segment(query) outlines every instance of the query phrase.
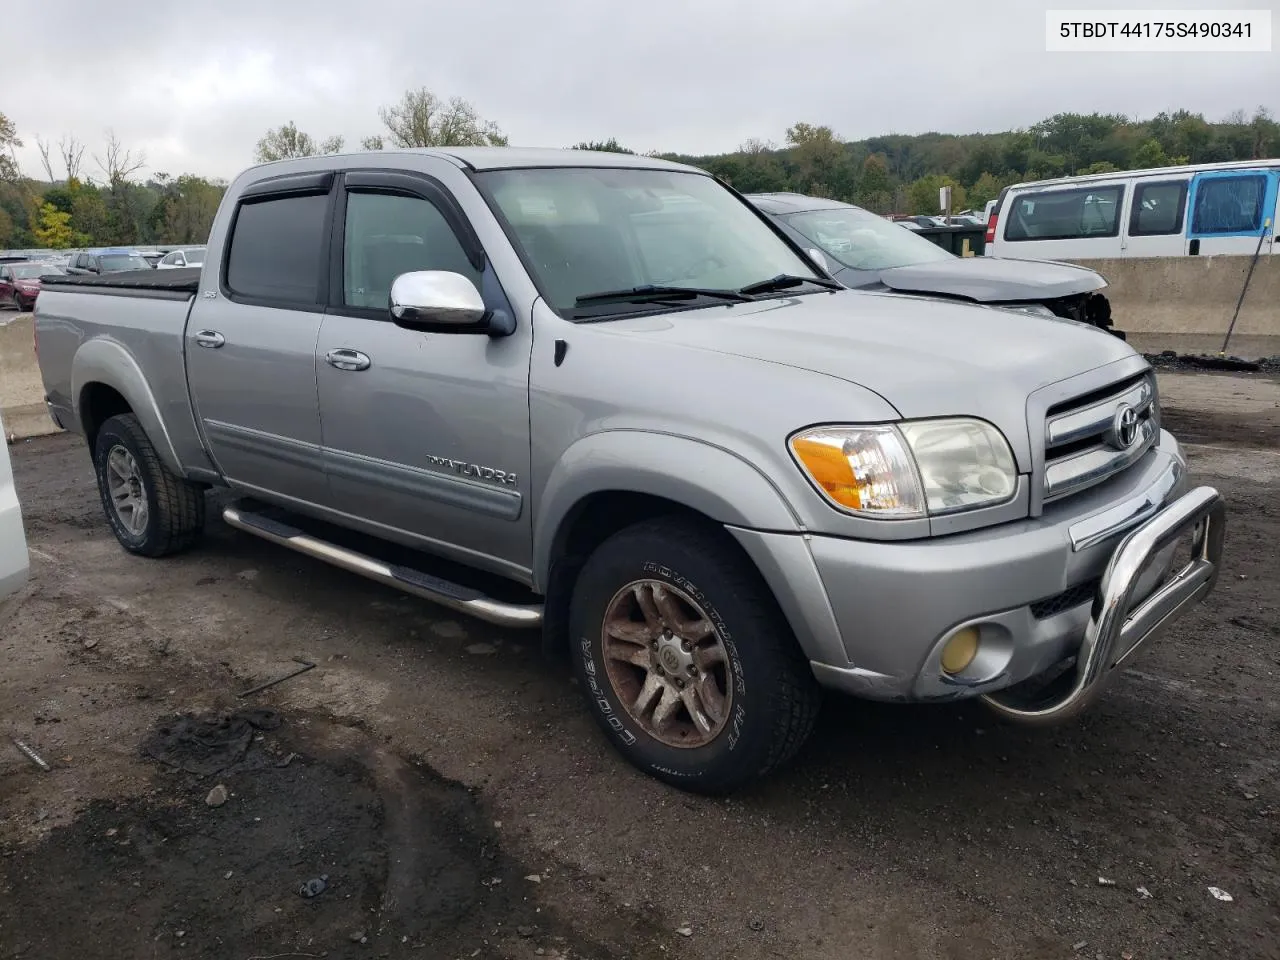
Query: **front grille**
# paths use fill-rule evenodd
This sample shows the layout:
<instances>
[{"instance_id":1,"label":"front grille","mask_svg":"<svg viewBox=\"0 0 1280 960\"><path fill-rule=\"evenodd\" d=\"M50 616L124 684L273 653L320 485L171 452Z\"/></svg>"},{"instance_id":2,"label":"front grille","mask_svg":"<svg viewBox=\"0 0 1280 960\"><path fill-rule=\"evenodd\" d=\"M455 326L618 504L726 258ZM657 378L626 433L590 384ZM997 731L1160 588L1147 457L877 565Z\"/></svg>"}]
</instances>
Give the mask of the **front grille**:
<instances>
[{"instance_id":1,"label":"front grille","mask_svg":"<svg viewBox=\"0 0 1280 960\"><path fill-rule=\"evenodd\" d=\"M1037 619L1046 619L1093 599L1100 585L1100 578L1076 585L1057 595L1034 602L1030 606L1031 613Z\"/></svg>"},{"instance_id":2,"label":"front grille","mask_svg":"<svg viewBox=\"0 0 1280 960\"><path fill-rule=\"evenodd\" d=\"M1154 379L1148 371L1050 408L1046 416L1044 439L1046 452L1042 499L1047 503L1082 491L1112 477L1136 463L1156 444L1159 432Z\"/></svg>"}]
</instances>

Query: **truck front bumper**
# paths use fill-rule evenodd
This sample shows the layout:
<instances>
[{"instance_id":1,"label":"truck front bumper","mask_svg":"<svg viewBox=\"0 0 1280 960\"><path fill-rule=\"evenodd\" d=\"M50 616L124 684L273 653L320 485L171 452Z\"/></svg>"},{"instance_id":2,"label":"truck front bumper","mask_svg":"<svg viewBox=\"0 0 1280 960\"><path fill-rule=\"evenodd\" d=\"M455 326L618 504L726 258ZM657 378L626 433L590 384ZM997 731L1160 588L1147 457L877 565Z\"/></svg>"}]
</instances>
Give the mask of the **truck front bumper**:
<instances>
[{"instance_id":1,"label":"truck front bumper","mask_svg":"<svg viewBox=\"0 0 1280 960\"><path fill-rule=\"evenodd\" d=\"M1214 588L1221 557L1225 509L1218 492L1206 486L1187 491L1185 462L1174 438L1163 432L1159 446L1116 488L1092 491L1046 509L1043 516L970 533L919 541L877 542L732 530L771 584L821 684L866 698L903 702L942 701L980 696L1005 716L1029 723L1058 722L1080 713L1100 694L1112 669ZM1074 658L1074 666L1048 702L1028 703L1000 693ZM965 668L954 674L942 670L942 649L956 633L967 628L978 630L978 652ZM1179 540L1191 541L1191 561L1176 571L1171 570Z\"/></svg>"}]
</instances>

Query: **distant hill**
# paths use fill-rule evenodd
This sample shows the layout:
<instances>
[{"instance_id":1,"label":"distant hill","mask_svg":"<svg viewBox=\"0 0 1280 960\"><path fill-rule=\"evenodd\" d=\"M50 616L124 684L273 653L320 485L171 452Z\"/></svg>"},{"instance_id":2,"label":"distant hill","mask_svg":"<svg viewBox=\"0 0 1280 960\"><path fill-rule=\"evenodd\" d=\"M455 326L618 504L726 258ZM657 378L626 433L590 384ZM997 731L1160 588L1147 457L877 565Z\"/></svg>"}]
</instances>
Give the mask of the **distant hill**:
<instances>
[{"instance_id":1,"label":"distant hill","mask_svg":"<svg viewBox=\"0 0 1280 960\"><path fill-rule=\"evenodd\" d=\"M707 156L661 153L662 157L697 165L725 178L743 192L791 190L854 202L880 213L937 213L938 186L952 185L954 209L980 208L1008 183L1070 175L1193 163L1280 157L1280 126L1262 106L1250 116L1240 110L1216 124L1182 109L1143 121L1102 114L1057 114L1025 130L983 134L951 134L885 135L852 142L841 141L829 127L799 123L788 129L784 146L757 140L749 141L734 153ZM624 149L612 140L590 146L600 149Z\"/></svg>"}]
</instances>

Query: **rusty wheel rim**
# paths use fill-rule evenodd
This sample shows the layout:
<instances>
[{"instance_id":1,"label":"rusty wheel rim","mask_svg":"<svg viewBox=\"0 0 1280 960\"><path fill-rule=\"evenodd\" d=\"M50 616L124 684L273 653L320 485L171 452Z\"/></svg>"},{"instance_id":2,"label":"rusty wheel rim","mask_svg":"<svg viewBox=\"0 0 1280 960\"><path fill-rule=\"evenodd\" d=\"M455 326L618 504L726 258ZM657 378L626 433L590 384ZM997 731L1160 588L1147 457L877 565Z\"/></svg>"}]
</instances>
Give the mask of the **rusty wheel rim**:
<instances>
[{"instance_id":1,"label":"rusty wheel rim","mask_svg":"<svg viewBox=\"0 0 1280 960\"><path fill-rule=\"evenodd\" d=\"M646 579L631 582L618 591L607 605L602 628L602 643L606 672L613 690L631 718L653 738L671 747L700 748L714 741L724 729L731 710L733 696L728 654L715 625L702 607L685 592L660 581Z\"/></svg>"}]
</instances>

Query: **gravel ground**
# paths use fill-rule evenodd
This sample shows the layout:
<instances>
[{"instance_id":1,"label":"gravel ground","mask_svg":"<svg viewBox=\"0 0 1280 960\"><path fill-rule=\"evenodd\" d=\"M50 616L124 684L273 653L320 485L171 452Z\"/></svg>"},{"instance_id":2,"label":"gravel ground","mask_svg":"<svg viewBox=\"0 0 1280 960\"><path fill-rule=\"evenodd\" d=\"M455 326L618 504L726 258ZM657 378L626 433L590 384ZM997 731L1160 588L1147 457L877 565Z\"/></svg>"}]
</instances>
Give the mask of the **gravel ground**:
<instances>
[{"instance_id":1,"label":"gravel ground","mask_svg":"<svg viewBox=\"0 0 1280 960\"><path fill-rule=\"evenodd\" d=\"M33 554L33 582L0 631L0 957L312 957L1101 958L1280 957L1280 708L1275 693L1280 654L1280 396L1274 379L1164 374L1167 425L1186 439L1199 480L1217 485L1230 500L1229 559L1216 594L1127 670L1093 714L1071 728L1034 733L1000 724L973 705L907 709L829 697L815 737L793 766L726 802L686 796L633 772L604 745L563 665L542 661L534 636L496 631L211 523L205 546L184 557L155 562L123 555L103 522L83 444L63 435L11 447ZM317 667L250 698L235 694L297 668L295 656ZM11 746L9 735L33 745L53 767L43 773ZM184 725L222 714L232 720L183 740ZM323 878L324 892L302 897L300 885Z\"/></svg>"}]
</instances>

